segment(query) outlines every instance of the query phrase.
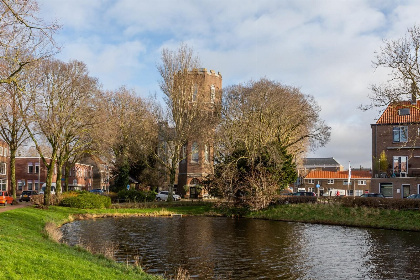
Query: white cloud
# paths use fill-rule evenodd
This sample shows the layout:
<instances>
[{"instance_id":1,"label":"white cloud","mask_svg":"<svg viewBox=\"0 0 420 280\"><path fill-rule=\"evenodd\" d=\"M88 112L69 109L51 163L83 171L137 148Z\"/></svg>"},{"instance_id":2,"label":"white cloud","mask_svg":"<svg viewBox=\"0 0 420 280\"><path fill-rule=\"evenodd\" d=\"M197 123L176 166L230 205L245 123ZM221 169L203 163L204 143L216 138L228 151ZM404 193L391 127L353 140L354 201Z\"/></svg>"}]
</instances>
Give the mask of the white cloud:
<instances>
[{"instance_id":1,"label":"white cloud","mask_svg":"<svg viewBox=\"0 0 420 280\"><path fill-rule=\"evenodd\" d=\"M64 27L58 38L65 48L59 57L63 59L78 59L86 62L93 76L97 76L106 88L115 88L123 84L140 90L143 97L158 90L157 82L159 78L156 68L162 47L177 48L180 42L187 42L199 55L204 67L222 72L224 86L264 77L275 80L285 84L301 88L302 92L313 95L322 108L321 116L333 129L330 144L311 155L334 157L344 165L350 160L354 165L370 166L371 142L370 124L374 123L377 111L363 112L358 109L358 105L368 103L369 85L385 79L383 71L374 72L371 62L382 43L381 38L400 38L410 26L418 22L420 4L413 0L401 2L357 0L343 1L319 0L276 1L268 0L197 1L191 0L180 1L92 0L88 1L78 0L39 0L42 8L49 7L43 15L60 19Z\"/></svg>"}]
</instances>

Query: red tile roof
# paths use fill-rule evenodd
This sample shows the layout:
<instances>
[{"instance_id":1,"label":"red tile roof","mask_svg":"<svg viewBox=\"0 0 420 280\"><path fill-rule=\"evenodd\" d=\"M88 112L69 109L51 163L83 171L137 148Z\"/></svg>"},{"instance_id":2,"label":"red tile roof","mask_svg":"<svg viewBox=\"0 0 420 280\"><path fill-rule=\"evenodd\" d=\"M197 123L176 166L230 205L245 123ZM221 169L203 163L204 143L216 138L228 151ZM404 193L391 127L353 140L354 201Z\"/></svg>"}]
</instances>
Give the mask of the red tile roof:
<instances>
[{"instance_id":1,"label":"red tile roof","mask_svg":"<svg viewBox=\"0 0 420 280\"><path fill-rule=\"evenodd\" d=\"M413 123L420 122L420 100L414 105L409 101L403 101L396 104L392 104L387 107L378 120L375 124L381 124L404 123ZM411 114L405 115L399 115L398 110L403 108L409 108Z\"/></svg>"},{"instance_id":2,"label":"red tile roof","mask_svg":"<svg viewBox=\"0 0 420 280\"><path fill-rule=\"evenodd\" d=\"M349 172L347 171L336 171L338 172L330 171L325 171L313 170L304 178L307 179L348 179ZM352 170L351 173L351 179L369 179L372 177L370 171L358 170Z\"/></svg>"}]
</instances>

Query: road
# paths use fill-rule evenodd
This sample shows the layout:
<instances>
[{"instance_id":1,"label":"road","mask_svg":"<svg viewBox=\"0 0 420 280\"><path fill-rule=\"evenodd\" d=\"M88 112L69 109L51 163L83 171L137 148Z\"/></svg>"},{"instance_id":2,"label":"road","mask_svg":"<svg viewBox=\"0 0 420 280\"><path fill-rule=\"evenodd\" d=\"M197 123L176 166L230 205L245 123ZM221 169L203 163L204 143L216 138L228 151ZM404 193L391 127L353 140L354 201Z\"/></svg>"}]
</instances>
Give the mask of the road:
<instances>
[{"instance_id":1,"label":"road","mask_svg":"<svg viewBox=\"0 0 420 280\"><path fill-rule=\"evenodd\" d=\"M19 204L15 205L0 206L0 213L3 212L19 208L26 207L32 205L32 203L30 202L19 202Z\"/></svg>"}]
</instances>

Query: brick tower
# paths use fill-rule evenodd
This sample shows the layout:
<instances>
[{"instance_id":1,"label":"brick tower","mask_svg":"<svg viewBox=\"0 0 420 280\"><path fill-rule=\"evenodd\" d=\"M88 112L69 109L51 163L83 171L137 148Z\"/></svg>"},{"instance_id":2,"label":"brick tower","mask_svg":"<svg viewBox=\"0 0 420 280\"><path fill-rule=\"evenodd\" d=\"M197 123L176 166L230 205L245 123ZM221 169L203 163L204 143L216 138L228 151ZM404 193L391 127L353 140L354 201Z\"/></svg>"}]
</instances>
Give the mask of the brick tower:
<instances>
[{"instance_id":1,"label":"brick tower","mask_svg":"<svg viewBox=\"0 0 420 280\"><path fill-rule=\"evenodd\" d=\"M214 141L213 137L215 127L211 127L203 137L196 137L189 139L187 144L182 149L183 156L179 166L177 192L183 194L185 197L196 198L204 194L200 187L202 180L208 175L213 173L214 155ZM191 102L205 101L208 112L215 113L220 107L222 95L222 75L212 70L208 71L204 68L199 69L194 69L191 73L194 82L192 94L191 98Z\"/></svg>"}]
</instances>

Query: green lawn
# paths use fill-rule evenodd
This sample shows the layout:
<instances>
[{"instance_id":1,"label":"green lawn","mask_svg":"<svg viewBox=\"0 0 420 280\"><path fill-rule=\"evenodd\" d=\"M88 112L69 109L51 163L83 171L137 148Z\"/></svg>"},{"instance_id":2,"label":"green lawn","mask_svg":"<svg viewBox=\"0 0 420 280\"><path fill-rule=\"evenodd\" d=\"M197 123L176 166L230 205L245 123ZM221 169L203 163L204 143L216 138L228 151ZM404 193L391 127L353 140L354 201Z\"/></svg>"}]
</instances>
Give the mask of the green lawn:
<instances>
[{"instance_id":1,"label":"green lawn","mask_svg":"<svg viewBox=\"0 0 420 280\"><path fill-rule=\"evenodd\" d=\"M75 218L91 218L105 216L134 215L169 215L173 213L189 215L199 215L207 213L218 214L209 204L182 205L184 204L151 204L150 208L136 209L129 208L85 210L60 207L51 207L47 210L38 209L33 207L22 208L0 213L0 246L2 250L0 256L0 279L158 279L162 278L145 274L140 268L117 263L100 255L94 255L80 248L60 244L50 239L45 230L45 225L50 222L58 226ZM251 212L247 217L252 218L329 224L420 231L420 211L411 210L407 211L388 210L358 207L354 208L349 208L331 204L289 204L277 206L261 211Z\"/></svg>"},{"instance_id":2,"label":"green lawn","mask_svg":"<svg viewBox=\"0 0 420 280\"><path fill-rule=\"evenodd\" d=\"M257 218L275 220L291 221L315 223L350 226L369 227L387 229L420 231L420 210L389 210L373 208L359 207L351 208L342 206L335 204L288 204L271 207L265 210L253 212L248 215L249 218Z\"/></svg>"},{"instance_id":3,"label":"green lawn","mask_svg":"<svg viewBox=\"0 0 420 280\"><path fill-rule=\"evenodd\" d=\"M0 279L161 279L157 277L148 275L138 268L117 263L102 256L91 254L85 250L57 243L49 239L44 230L46 222L52 222L58 225L69 220L69 216L75 214L92 213L96 211L88 211L58 207L51 207L47 211L30 207L26 207L0 213L0 247L2 251L0 255Z\"/></svg>"}]
</instances>

